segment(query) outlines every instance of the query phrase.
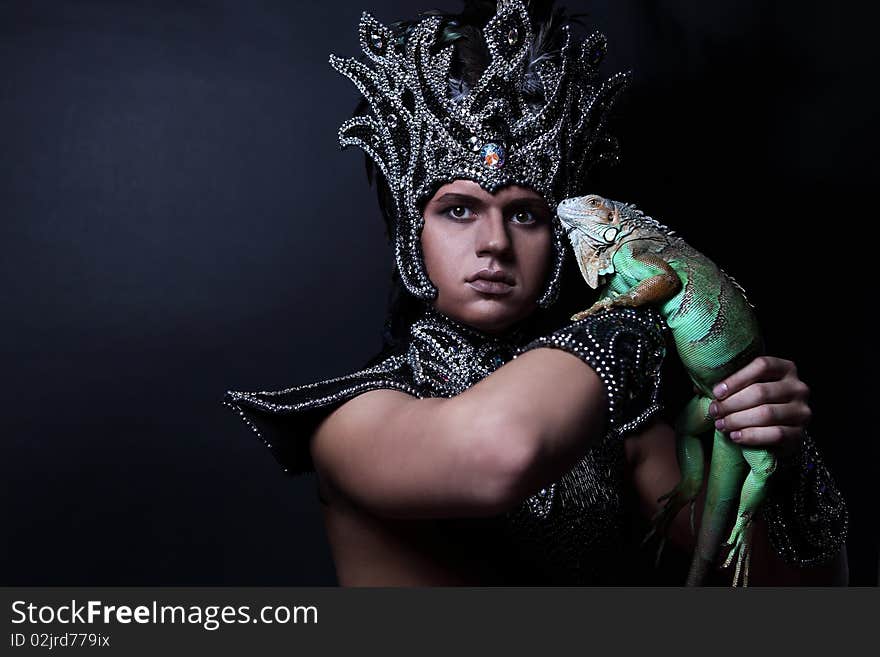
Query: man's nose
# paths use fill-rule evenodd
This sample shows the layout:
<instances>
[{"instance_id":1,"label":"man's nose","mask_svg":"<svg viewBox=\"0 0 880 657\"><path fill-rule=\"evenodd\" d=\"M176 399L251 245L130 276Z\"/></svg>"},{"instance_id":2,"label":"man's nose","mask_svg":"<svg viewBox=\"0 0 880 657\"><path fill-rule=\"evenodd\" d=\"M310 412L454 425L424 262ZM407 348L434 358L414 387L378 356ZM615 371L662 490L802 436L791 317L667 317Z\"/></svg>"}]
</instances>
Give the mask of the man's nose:
<instances>
[{"instance_id":1,"label":"man's nose","mask_svg":"<svg viewBox=\"0 0 880 657\"><path fill-rule=\"evenodd\" d=\"M492 211L484 215L481 221L478 221L476 250L478 255L491 254L509 254L512 245L507 225L501 212Z\"/></svg>"}]
</instances>

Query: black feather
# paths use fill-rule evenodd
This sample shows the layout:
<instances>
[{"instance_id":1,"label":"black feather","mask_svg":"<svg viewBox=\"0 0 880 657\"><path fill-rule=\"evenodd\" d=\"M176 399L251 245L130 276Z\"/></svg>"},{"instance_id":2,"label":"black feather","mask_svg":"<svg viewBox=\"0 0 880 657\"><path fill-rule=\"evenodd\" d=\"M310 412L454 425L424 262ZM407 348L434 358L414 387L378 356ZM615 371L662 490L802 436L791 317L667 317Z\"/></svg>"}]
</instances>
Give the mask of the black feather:
<instances>
[{"instance_id":1,"label":"black feather","mask_svg":"<svg viewBox=\"0 0 880 657\"><path fill-rule=\"evenodd\" d=\"M460 79L471 89L488 66L490 58L490 53L481 32L481 28L471 25L464 25L459 28L463 37L456 42L456 52L450 73L452 77Z\"/></svg>"}]
</instances>

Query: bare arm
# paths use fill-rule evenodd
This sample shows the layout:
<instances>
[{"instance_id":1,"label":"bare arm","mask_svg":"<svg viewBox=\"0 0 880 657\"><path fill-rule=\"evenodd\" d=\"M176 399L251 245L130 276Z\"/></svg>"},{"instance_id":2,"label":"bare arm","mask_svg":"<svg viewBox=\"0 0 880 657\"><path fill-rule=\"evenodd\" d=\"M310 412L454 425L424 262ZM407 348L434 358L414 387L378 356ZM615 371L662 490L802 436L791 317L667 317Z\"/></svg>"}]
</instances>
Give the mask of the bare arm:
<instances>
[{"instance_id":1,"label":"bare arm","mask_svg":"<svg viewBox=\"0 0 880 657\"><path fill-rule=\"evenodd\" d=\"M562 475L604 430L606 393L598 374L576 356L558 349L542 348L527 351L456 397L419 399L394 390L375 390L355 397L330 414L316 429L311 447L314 464L323 480L351 501L377 515L402 518L479 516L496 514L513 507L542 486Z\"/></svg>"}]
</instances>

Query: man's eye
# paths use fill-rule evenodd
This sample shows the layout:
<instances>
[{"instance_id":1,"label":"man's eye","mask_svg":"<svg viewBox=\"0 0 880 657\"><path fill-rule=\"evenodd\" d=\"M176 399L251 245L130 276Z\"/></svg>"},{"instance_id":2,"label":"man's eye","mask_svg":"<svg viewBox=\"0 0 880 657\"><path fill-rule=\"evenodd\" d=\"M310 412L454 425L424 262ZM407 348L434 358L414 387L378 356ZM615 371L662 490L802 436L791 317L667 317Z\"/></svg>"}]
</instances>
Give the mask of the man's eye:
<instances>
[{"instance_id":1,"label":"man's eye","mask_svg":"<svg viewBox=\"0 0 880 657\"><path fill-rule=\"evenodd\" d=\"M512 215L513 223L527 224L531 223L535 223L537 219L534 214L530 211L526 210L521 210Z\"/></svg>"},{"instance_id":2,"label":"man's eye","mask_svg":"<svg viewBox=\"0 0 880 657\"><path fill-rule=\"evenodd\" d=\"M453 206L446 209L444 213L454 219L465 219L469 217L466 213L470 212L469 208L462 206Z\"/></svg>"}]
</instances>

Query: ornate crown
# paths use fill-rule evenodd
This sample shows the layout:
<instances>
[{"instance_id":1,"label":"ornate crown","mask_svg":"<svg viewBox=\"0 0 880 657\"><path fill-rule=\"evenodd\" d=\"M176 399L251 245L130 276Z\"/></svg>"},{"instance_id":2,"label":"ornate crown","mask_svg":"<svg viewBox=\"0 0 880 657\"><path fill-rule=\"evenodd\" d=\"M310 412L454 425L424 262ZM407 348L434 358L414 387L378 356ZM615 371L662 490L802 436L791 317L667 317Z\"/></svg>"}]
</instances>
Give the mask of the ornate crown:
<instances>
[{"instance_id":1,"label":"ornate crown","mask_svg":"<svg viewBox=\"0 0 880 657\"><path fill-rule=\"evenodd\" d=\"M489 64L472 88L450 75L454 45L438 46L438 34L444 19L435 15L420 20L403 40L364 11L359 26L360 46L374 68L359 60L330 55L330 65L357 85L369 105L370 113L349 118L338 131L340 148L356 145L371 158L387 180L394 200L395 222L393 233L395 257L402 282L413 295L428 301L437 293L424 268L420 240L423 217L418 203L429 198L442 185L459 178L475 181L490 193L511 183L530 187L542 195L553 210L561 199L579 194L590 167L599 160L617 159L617 142L605 133L607 113L631 77L628 71L600 81L596 72L606 50L606 38L596 31L575 48L571 48L569 25L562 25L562 47L552 52L538 52L527 8L521 0L498 0L496 12L482 30L489 53ZM548 283L538 303L545 308L555 300L563 257L562 226L554 217L555 260Z\"/></svg>"}]
</instances>

